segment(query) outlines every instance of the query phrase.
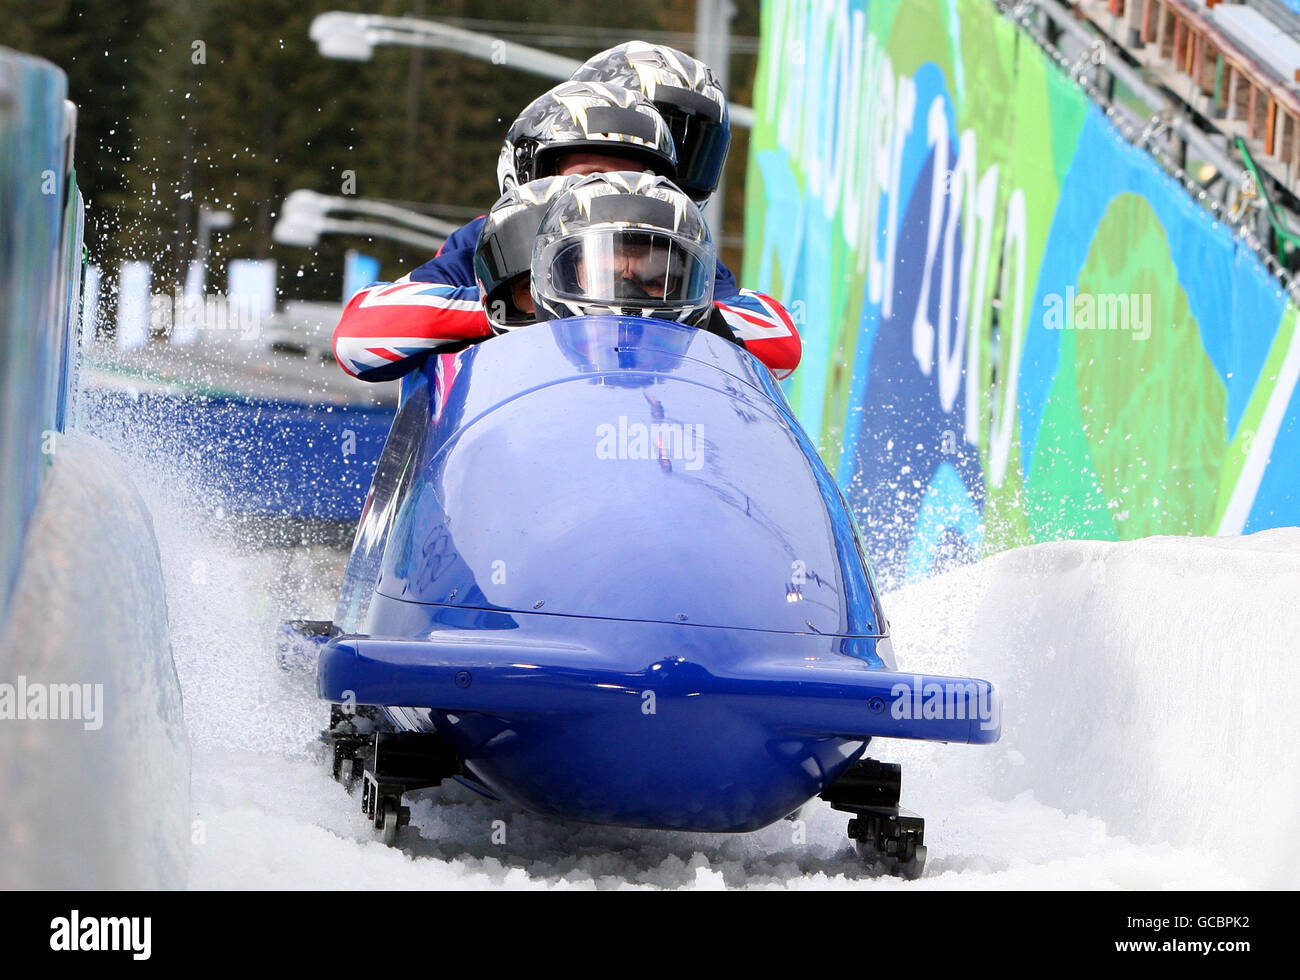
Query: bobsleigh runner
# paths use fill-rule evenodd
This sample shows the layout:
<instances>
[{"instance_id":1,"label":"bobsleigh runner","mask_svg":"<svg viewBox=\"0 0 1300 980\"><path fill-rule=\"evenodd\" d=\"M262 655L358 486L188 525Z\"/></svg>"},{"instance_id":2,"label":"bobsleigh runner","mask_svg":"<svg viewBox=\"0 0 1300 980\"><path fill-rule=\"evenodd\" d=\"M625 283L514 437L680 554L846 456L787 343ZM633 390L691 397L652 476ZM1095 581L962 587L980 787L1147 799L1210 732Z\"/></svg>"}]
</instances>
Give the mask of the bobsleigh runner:
<instances>
[{"instance_id":1,"label":"bobsleigh runner","mask_svg":"<svg viewBox=\"0 0 1300 980\"><path fill-rule=\"evenodd\" d=\"M544 322L429 361L403 380L401 404L373 480L332 623L297 625L318 642L317 695L329 703L334 775L350 787L360 782L363 810L389 844L410 818L402 796L453 779L511 806L561 819L633 827L710 832L750 832L791 814L816 795L852 815L847 829L864 860L910 878L920 874L925 858L923 820L899 807L900 767L862 757L875 737L990 744L999 738L999 713L988 681L899 673L867 561L846 502L768 371L747 351L703 330L654 319L594 316Z\"/></svg>"}]
</instances>

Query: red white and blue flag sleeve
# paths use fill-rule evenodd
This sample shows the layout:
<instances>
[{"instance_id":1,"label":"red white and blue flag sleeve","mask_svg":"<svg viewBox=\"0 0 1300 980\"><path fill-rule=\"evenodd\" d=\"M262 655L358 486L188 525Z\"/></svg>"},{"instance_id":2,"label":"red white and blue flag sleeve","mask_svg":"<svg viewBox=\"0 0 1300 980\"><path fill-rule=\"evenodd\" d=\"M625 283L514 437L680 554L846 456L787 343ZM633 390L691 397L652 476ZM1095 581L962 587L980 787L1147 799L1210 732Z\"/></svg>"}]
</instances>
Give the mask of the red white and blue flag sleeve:
<instances>
[{"instance_id":1,"label":"red white and blue flag sleeve","mask_svg":"<svg viewBox=\"0 0 1300 980\"><path fill-rule=\"evenodd\" d=\"M741 289L736 293L715 301L715 305L743 345L779 379L788 378L800 362L802 343L790 313L777 301L770 296L747 289Z\"/></svg>"},{"instance_id":2,"label":"red white and blue flag sleeve","mask_svg":"<svg viewBox=\"0 0 1300 980\"><path fill-rule=\"evenodd\" d=\"M476 287L404 280L393 283L379 283L358 291L349 301L333 334L333 351L336 359L346 373L365 381L389 381L409 371L423 357L431 352L460 348L493 335Z\"/></svg>"}]
</instances>

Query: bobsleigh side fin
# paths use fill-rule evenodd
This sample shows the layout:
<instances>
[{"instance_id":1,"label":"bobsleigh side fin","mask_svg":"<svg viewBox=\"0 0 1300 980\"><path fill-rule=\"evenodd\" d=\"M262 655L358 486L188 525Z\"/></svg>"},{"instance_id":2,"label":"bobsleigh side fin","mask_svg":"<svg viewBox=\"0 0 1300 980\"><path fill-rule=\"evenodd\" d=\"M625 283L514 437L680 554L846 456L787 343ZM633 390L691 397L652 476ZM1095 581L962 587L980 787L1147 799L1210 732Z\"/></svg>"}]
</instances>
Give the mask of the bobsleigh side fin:
<instances>
[{"instance_id":1,"label":"bobsleigh side fin","mask_svg":"<svg viewBox=\"0 0 1300 980\"><path fill-rule=\"evenodd\" d=\"M801 734L851 738L885 737L976 744L997 743L1001 732L1000 694L985 680L967 677L918 674L869 669L843 671L844 677L835 679L823 676L798 683L799 689L782 697L789 732ZM756 686L749 689L751 694L762 695ZM788 684L788 680L762 682Z\"/></svg>"},{"instance_id":2,"label":"bobsleigh side fin","mask_svg":"<svg viewBox=\"0 0 1300 980\"><path fill-rule=\"evenodd\" d=\"M500 632L445 631L428 640L338 636L323 647L318 666L318 695L330 701L523 716L611 708L617 698L627 698L635 711L645 690L716 697L720 703L741 699L761 712L772 731L799 737L902 738L965 743L996 743L1000 734L1000 703L993 685L980 679L907 673L836 664L821 656L808 662L755 660L743 670L717 676L682 658L668 658L635 671L583 645L502 637Z\"/></svg>"}]
</instances>

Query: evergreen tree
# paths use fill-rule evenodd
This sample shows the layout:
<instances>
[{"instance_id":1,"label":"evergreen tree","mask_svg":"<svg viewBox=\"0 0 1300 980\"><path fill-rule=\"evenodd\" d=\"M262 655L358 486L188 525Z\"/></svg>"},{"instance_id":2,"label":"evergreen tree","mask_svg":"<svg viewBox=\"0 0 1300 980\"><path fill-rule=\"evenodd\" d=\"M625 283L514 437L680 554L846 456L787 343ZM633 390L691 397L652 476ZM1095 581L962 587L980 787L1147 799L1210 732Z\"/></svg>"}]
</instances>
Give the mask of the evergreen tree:
<instances>
[{"instance_id":1,"label":"evergreen tree","mask_svg":"<svg viewBox=\"0 0 1300 980\"><path fill-rule=\"evenodd\" d=\"M0 43L47 57L68 72L72 98L79 103L78 177L90 205L88 240L94 253L111 270L123 257L146 257L155 263L155 289L166 289L179 282L194 251L199 207L229 209L236 224L212 244L210 288L221 288L224 265L232 257L276 258L285 295L322 298L338 294L343 251L354 246L381 257L386 275L398 276L429 256L388 242L327 238L314 250L277 246L271 235L284 196L299 187L339 196L347 179L358 196L392 200L469 217L485 210L497 196L495 165L500 141L518 111L555 81L448 51L378 46L370 62L356 63L323 58L307 34L314 15L340 6L337 0L68 0L0 0ZM695 0L571 0L374 0L342 6L391 16L414 15L470 26L580 59L619 41L668 30L688 39L694 25ZM728 175L726 232L735 236L742 227L744 132L736 130ZM753 56L731 61L732 98L748 100ZM758 3L741 2L735 32L757 33Z\"/></svg>"},{"instance_id":2,"label":"evergreen tree","mask_svg":"<svg viewBox=\"0 0 1300 980\"><path fill-rule=\"evenodd\" d=\"M133 125L140 107L140 91L136 83L136 70L141 61L143 28L149 17L150 0L123 0L92 4L79 0L0 0L0 45L45 58L61 68L68 77L69 96L78 106L78 129L75 155L79 185L88 203L86 238L93 248L112 238L118 225L131 213L131 189L125 173L133 148Z\"/></svg>"}]
</instances>

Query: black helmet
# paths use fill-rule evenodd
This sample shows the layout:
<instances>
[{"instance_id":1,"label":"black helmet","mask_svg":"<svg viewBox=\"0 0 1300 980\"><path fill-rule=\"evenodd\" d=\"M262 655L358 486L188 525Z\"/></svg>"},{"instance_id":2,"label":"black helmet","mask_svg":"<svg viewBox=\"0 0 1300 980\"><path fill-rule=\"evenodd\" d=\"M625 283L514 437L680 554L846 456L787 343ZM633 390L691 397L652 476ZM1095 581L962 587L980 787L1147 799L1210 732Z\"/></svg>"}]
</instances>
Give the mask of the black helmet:
<instances>
[{"instance_id":1,"label":"black helmet","mask_svg":"<svg viewBox=\"0 0 1300 980\"><path fill-rule=\"evenodd\" d=\"M567 153L587 151L636 160L653 173L673 177L676 173L676 157L672 136L663 117L639 91L599 82L571 81L558 85L528 105L509 128L498 162L498 181L502 193L517 184L557 174L558 158Z\"/></svg>"},{"instance_id":2,"label":"black helmet","mask_svg":"<svg viewBox=\"0 0 1300 980\"><path fill-rule=\"evenodd\" d=\"M706 64L671 47L639 41L629 41L591 57L573 76L574 80L601 81L641 91L663 115L673 136L677 157L677 175L674 181L700 205L717 189L731 140L727 100L714 73Z\"/></svg>"},{"instance_id":3,"label":"black helmet","mask_svg":"<svg viewBox=\"0 0 1300 980\"><path fill-rule=\"evenodd\" d=\"M580 175L543 178L512 187L496 202L486 216L474 252L474 273L489 322L498 333L534 323L537 316L516 305L513 294L516 281L529 275L539 224L548 203L561 191L581 180Z\"/></svg>"},{"instance_id":4,"label":"black helmet","mask_svg":"<svg viewBox=\"0 0 1300 980\"><path fill-rule=\"evenodd\" d=\"M558 194L548 207L539 226L532 266L531 291L539 320L598 314L611 314L658 318L698 326L705 325L711 313L717 258L704 218L691 199L668 179L645 173L612 172L588 175Z\"/></svg>"}]
</instances>

